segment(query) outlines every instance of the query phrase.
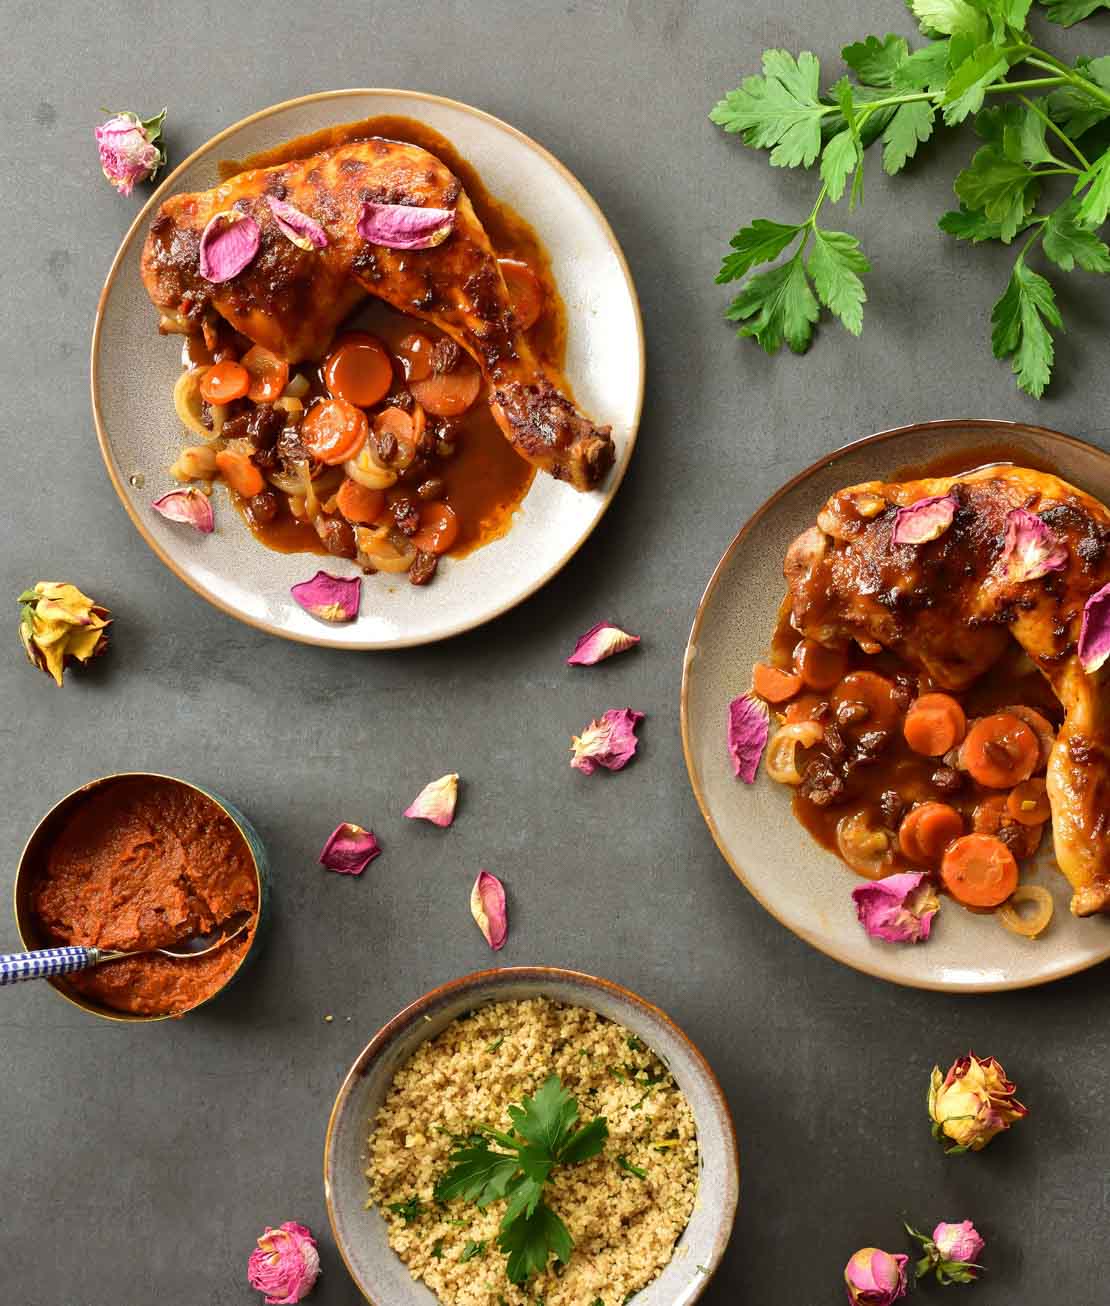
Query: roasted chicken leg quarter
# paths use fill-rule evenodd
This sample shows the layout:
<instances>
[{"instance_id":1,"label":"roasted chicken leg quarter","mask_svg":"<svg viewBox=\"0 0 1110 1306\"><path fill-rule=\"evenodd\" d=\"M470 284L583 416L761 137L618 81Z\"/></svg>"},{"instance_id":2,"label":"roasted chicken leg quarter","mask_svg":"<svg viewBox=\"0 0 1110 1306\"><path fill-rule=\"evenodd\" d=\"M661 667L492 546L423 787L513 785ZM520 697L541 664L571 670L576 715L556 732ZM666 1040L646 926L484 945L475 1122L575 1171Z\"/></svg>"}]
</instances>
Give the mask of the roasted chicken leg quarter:
<instances>
[{"instance_id":1,"label":"roasted chicken leg quarter","mask_svg":"<svg viewBox=\"0 0 1110 1306\"><path fill-rule=\"evenodd\" d=\"M1110 661L1095 671L1084 670L1077 653L1085 602L1110 581L1110 514L1101 502L1052 475L1009 465L994 465L962 476L897 483L870 482L841 490L827 502L815 525L792 544L785 563L795 629L825 644L854 639L867 653L887 648L921 670L940 688L959 691L987 672L1014 638L1050 683L1066 713L1046 770L1057 861L1073 888L1072 910L1077 916L1110 911ZM1008 515L1018 508L1038 516L1066 552L1066 564L1035 579L1016 578L1004 555ZM934 540L917 545L893 544L892 534L897 511L933 496L951 496L957 505L950 526Z\"/></svg>"},{"instance_id":2,"label":"roasted chicken leg quarter","mask_svg":"<svg viewBox=\"0 0 1110 1306\"><path fill-rule=\"evenodd\" d=\"M450 336L475 359L490 387L491 408L505 436L526 460L583 491L601 483L615 455L609 427L599 427L579 412L538 359L516 323L494 250L458 180L438 158L417 146L373 137L269 168L246 171L208 191L176 195L164 202L151 226L142 257L143 282L167 329L201 332L206 316L217 314L245 336L293 363L322 356L336 329L365 295L377 296L401 312L429 321ZM399 249L367 243L355 229L366 201L454 210L451 234L439 245L421 249ZM213 216L228 209L247 214L259 224L262 239L255 259L233 279L216 284L200 276L200 236ZM286 201L324 227L329 244L304 251L281 233L266 197Z\"/></svg>"}]
</instances>

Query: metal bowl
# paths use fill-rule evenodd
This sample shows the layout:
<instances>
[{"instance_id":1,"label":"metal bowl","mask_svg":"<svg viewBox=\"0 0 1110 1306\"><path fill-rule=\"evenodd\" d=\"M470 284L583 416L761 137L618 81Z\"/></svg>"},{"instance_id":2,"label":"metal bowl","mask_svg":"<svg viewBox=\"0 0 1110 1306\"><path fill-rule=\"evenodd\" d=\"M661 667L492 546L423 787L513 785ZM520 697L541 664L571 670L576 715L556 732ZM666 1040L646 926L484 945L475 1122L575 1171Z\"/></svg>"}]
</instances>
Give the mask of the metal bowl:
<instances>
[{"instance_id":1,"label":"metal bowl","mask_svg":"<svg viewBox=\"0 0 1110 1306\"><path fill-rule=\"evenodd\" d=\"M236 981L257 954L260 939L269 916L270 873L267 855L260 837L248 819L228 800L200 785L160 773L126 772L103 776L88 782L59 800L42 819L30 836L19 859L14 886L14 907L17 927L24 949L52 946L40 936L31 903L31 888L56 834L74 808L91 794L116 782L131 779L144 779L166 781L198 793L212 801L226 814L242 835L250 852L257 883L257 916L250 943L238 967L217 990L183 1014L187 1015L210 1002ZM125 1023L144 1023L179 1018L169 1014L146 1015L115 1010L91 1000L67 984L65 977L55 977L46 981L65 1000L87 1012L105 1019Z\"/></svg>"}]
</instances>

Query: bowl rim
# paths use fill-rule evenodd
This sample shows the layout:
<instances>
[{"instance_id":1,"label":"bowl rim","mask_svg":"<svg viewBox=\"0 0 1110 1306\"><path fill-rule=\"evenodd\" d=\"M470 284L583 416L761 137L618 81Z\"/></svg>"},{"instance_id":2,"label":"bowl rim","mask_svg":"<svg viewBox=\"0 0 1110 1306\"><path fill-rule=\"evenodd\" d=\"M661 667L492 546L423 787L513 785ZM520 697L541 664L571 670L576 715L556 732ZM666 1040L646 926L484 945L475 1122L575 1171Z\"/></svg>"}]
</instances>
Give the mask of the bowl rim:
<instances>
[{"instance_id":1,"label":"bowl rim","mask_svg":"<svg viewBox=\"0 0 1110 1306\"><path fill-rule=\"evenodd\" d=\"M941 992L958 996L1025 989L1061 980L1097 965L1106 959L1081 961L1058 972L1016 981L986 981L956 988L939 980L892 977L863 957L847 958L829 948L817 930L800 929L786 922L762 894L727 847L714 820L694 756L689 704L691 673L701 628L710 602L732 560L754 527L791 491L850 452L905 436L953 430L966 431L971 439L980 434L1000 437L1019 431L1097 455L1110 465L1110 452L1077 437L1029 422L980 418L952 418L909 423L846 442L808 465L771 494L743 524L714 568L698 602L684 654L680 694L680 728L687 775L702 816L719 851L737 879L755 899L780 925L826 956L868 976L905 987Z\"/></svg>"},{"instance_id":2,"label":"bowl rim","mask_svg":"<svg viewBox=\"0 0 1110 1306\"><path fill-rule=\"evenodd\" d=\"M109 478L125 511L153 553L182 582L217 609L262 632L299 643L351 651L391 650L435 644L489 623L527 600L559 573L585 544L607 513L625 477L635 451L643 409L646 380L646 348L641 305L628 261L621 245L597 201L570 169L532 137L496 116L461 101L433 93L386 87L350 87L312 93L284 100L250 114L225 127L195 149L160 182L127 229L114 256L97 301L90 351L90 396L97 441ZM134 507L113 464L111 448L99 398L101 382L100 347L105 307L132 245L158 204L170 193L184 171L241 129L287 110L308 104L361 95L390 95L448 107L470 115L508 134L555 170L590 210L618 263L632 307L638 359L638 388L634 412L627 437L627 453L602 488L604 496L599 511L586 530L528 587L480 617L461 619L436 635L334 644L317 635L272 628L260 619L246 615L193 579L157 540L139 511Z\"/></svg>"},{"instance_id":3,"label":"bowl rim","mask_svg":"<svg viewBox=\"0 0 1110 1306\"><path fill-rule=\"evenodd\" d=\"M725 1158L733 1189L731 1205L727 1202L709 1261L692 1294L683 1298L683 1306L699 1299L715 1275L731 1239L740 1198L740 1153L734 1118L725 1091L706 1057L689 1036L665 1011L622 984L573 969L547 965L521 965L482 969L440 984L403 1008L373 1036L352 1063L341 1084L328 1119L324 1143L323 1168L325 1202L332 1235L349 1277L370 1306L389 1306L370 1297L352 1267L338 1230L331 1177L335 1164L333 1141L336 1124L354 1089L368 1067L395 1038L421 1020L429 1008L478 986L526 981L570 980L630 1004L663 1023L684 1045L703 1074L732 1144Z\"/></svg>"},{"instance_id":4,"label":"bowl rim","mask_svg":"<svg viewBox=\"0 0 1110 1306\"><path fill-rule=\"evenodd\" d=\"M200 1009L224 992L241 971L257 945L263 921L267 891L264 874L252 842L240 819L220 796L198 784L166 773L145 771L121 771L98 776L71 790L53 803L38 821L25 841L19 856L13 883L13 912L20 941L26 951L42 945L29 938L29 923L34 917L27 899L28 853L45 825L71 803L101 787L118 780L133 779L165 780L194 791L212 802L228 817L240 834L249 853L256 883L257 903L255 923L250 942L235 970L208 996L182 1013L145 1014L116 1011L68 990L64 984L64 977L47 977L47 984L58 996L84 1012L120 1024L147 1024L182 1019Z\"/></svg>"}]
</instances>

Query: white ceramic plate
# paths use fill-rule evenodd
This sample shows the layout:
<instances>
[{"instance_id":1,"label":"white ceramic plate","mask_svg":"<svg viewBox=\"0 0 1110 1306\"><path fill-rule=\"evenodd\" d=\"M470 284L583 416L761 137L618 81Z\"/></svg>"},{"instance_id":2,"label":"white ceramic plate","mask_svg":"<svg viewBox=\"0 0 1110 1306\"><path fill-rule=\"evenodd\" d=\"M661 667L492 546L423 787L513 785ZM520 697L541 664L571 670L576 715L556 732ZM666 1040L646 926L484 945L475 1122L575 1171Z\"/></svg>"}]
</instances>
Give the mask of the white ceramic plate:
<instances>
[{"instance_id":1,"label":"white ceramic plate","mask_svg":"<svg viewBox=\"0 0 1110 1306\"><path fill-rule=\"evenodd\" d=\"M1052 431L1005 422L951 421L926 423L877 435L835 452L788 483L761 508L733 541L705 590L687 647L682 692L682 728L687 767L701 810L723 855L754 896L787 928L831 956L871 975L905 985L963 993L1015 989L1057 979L1110 958L1110 917L1077 919L1069 914L1070 887L1053 864L1051 838L1045 838L1032 881L1050 888L1056 901L1054 919L1042 937L1032 941L1009 933L991 916L971 914L946 898L927 943L909 946L869 939L858 923L849 892L860 881L839 859L819 846L793 817L790 792L761 772L751 787L734 778L726 748L727 705L750 686L752 664L765 656L785 586L781 567L790 542L813 523L824 501L839 488L873 479L892 479L907 467L959 454L964 469L999 460L1003 449L1011 460L1048 468L1102 501L1110 503L1110 457L1104 451Z\"/></svg>"},{"instance_id":2,"label":"white ceramic plate","mask_svg":"<svg viewBox=\"0 0 1110 1306\"><path fill-rule=\"evenodd\" d=\"M590 534L615 494L632 454L643 396L644 346L638 302L628 268L615 237L596 204L569 171L537 143L498 119L461 103L419 93L395 90L348 90L322 93L276 105L227 128L189 157L158 187L123 241L101 295L92 345L92 399L100 443L111 478L132 520L159 557L192 588L224 611L264 630L302 642L356 649L396 648L431 642L477 626L519 603L559 571ZM349 626L325 626L301 610L289 596L289 587L324 566L334 573L355 573L354 564L338 559L278 554L260 546L227 502L217 502L217 529L207 537L161 519L148 505L158 494L173 487L167 472L183 441L172 406L172 387L180 371L180 339L158 337L157 316L140 281L140 255L157 204L170 193L206 189L217 182L220 159L242 157L333 125L385 114L415 117L446 136L475 167L493 196L508 203L530 222L546 245L567 312L568 336L565 372L583 411L612 428L617 460L603 487L585 495L538 473L507 535L460 560L445 558L433 584L417 589L404 577L372 576L363 585L362 616Z\"/></svg>"}]
</instances>

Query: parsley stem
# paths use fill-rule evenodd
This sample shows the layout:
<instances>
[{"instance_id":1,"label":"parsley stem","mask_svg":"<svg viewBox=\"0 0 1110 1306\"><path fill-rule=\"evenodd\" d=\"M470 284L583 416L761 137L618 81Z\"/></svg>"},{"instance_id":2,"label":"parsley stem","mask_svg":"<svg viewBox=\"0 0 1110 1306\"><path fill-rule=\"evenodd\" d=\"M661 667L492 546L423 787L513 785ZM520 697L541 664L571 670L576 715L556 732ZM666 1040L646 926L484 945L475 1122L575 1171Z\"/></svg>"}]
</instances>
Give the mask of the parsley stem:
<instances>
[{"instance_id":1,"label":"parsley stem","mask_svg":"<svg viewBox=\"0 0 1110 1306\"><path fill-rule=\"evenodd\" d=\"M815 220L825 201L828 193L828 183L823 183L819 191L812 210L804 225L808 228L815 228L816 224ZM808 239L808 229L799 252L804 249Z\"/></svg>"},{"instance_id":2,"label":"parsley stem","mask_svg":"<svg viewBox=\"0 0 1110 1306\"><path fill-rule=\"evenodd\" d=\"M1067 175L1076 176L1082 176L1083 172L1081 169L1061 163L1059 167L1054 167L1035 169L1030 169L1033 176Z\"/></svg>"},{"instance_id":3,"label":"parsley stem","mask_svg":"<svg viewBox=\"0 0 1110 1306\"><path fill-rule=\"evenodd\" d=\"M1033 47L1028 47L1032 53L1023 60L1031 66L1059 74L1068 82L1105 107L1110 107L1110 93L1097 84L1063 63L1047 52Z\"/></svg>"},{"instance_id":4,"label":"parsley stem","mask_svg":"<svg viewBox=\"0 0 1110 1306\"><path fill-rule=\"evenodd\" d=\"M1044 122L1045 126L1065 144L1085 170L1089 170L1091 164L1075 144L1052 120L1035 102L1019 94L1018 101L1032 113Z\"/></svg>"}]
</instances>

